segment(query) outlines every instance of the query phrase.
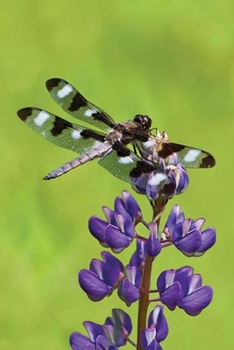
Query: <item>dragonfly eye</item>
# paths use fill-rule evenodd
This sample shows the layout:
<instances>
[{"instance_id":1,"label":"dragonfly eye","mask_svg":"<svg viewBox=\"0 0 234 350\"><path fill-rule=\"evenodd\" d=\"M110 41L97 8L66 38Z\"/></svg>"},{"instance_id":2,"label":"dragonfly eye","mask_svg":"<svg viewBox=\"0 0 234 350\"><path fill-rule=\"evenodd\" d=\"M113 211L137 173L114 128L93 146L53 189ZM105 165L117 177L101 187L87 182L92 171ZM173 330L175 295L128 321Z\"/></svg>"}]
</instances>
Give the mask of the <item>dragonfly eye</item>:
<instances>
[{"instance_id":1,"label":"dragonfly eye","mask_svg":"<svg viewBox=\"0 0 234 350\"><path fill-rule=\"evenodd\" d=\"M152 120L148 117L150 116L144 115L139 115L141 114L134 116L134 122L138 124L141 128L141 129L145 130L149 130L151 126L152 122Z\"/></svg>"}]
</instances>

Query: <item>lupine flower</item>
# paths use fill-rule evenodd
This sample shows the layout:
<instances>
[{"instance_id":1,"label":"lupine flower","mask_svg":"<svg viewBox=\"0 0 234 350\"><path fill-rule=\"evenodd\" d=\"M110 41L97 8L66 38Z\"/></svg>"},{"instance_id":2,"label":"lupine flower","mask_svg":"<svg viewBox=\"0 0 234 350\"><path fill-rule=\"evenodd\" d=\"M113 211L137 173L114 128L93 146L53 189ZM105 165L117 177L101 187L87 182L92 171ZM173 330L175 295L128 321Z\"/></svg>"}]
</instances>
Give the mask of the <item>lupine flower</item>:
<instances>
[{"instance_id":1,"label":"lupine flower","mask_svg":"<svg viewBox=\"0 0 234 350\"><path fill-rule=\"evenodd\" d=\"M129 214L135 224L139 222L142 217L141 209L140 208L134 197L132 197L128 191L124 190L123 192L122 190L122 197L124 198L117 197L115 201L115 211L121 214L122 212L124 216L126 212Z\"/></svg>"},{"instance_id":2,"label":"lupine flower","mask_svg":"<svg viewBox=\"0 0 234 350\"><path fill-rule=\"evenodd\" d=\"M212 299L213 295L213 291L211 287L207 286L202 286L202 280L201 275L197 274L193 274L194 268L187 266L181 268L176 270L167 270L162 272L158 278L157 283L157 287L160 294L160 298L161 302L167 306L170 310L174 310L177 306L182 309L188 314L192 316L198 315L203 309L209 305Z\"/></svg>"},{"instance_id":3,"label":"lupine flower","mask_svg":"<svg viewBox=\"0 0 234 350\"><path fill-rule=\"evenodd\" d=\"M131 319L127 313L120 309L112 309L112 317L107 317L104 324L102 325L89 321L85 321L83 324L89 334L89 338L78 332L73 332L70 337L70 344L73 350L84 350L82 349L93 350L99 349L106 350L115 350L129 342L133 343L128 339L132 331L132 323ZM141 344L143 348L147 350L150 349L160 350L162 349L159 343L167 337L168 333L168 327L166 319L163 313L163 306L156 306L151 312L148 318L148 327L143 330L141 338Z\"/></svg>"},{"instance_id":4,"label":"lupine flower","mask_svg":"<svg viewBox=\"0 0 234 350\"><path fill-rule=\"evenodd\" d=\"M155 259L157 255L161 252L162 247L159 239L158 238L158 230L157 225L155 222L151 222L149 225L150 235L148 239L146 240L145 245L145 250L148 255L152 258Z\"/></svg>"},{"instance_id":5,"label":"lupine flower","mask_svg":"<svg viewBox=\"0 0 234 350\"><path fill-rule=\"evenodd\" d=\"M205 221L205 218L200 218L194 221L191 219L185 219L184 213L180 211L180 207L176 204L172 209L170 213L164 228L164 232L166 236L176 247L179 250L186 256L198 256L202 255L215 244L216 240L216 231L213 227L209 227L206 229L201 231L201 228Z\"/></svg>"},{"instance_id":6,"label":"lupine flower","mask_svg":"<svg viewBox=\"0 0 234 350\"><path fill-rule=\"evenodd\" d=\"M146 251L145 250L145 240L141 238L137 238L136 241L136 249L131 258L129 264L132 266L136 266L141 270L143 270L145 262Z\"/></svg>"},{"instance_id":7,"label":"lupine flower","mask_svg":"<svg viewBox=\"0 0 234 350\"><path fill-rule=\"evenodd\" d=\"M160 344L159 344L155 338L156 336L156 331L153 327L153 329L144 329L142 333L141 344L145 350L162 350L162 348Z\"/></svg>"},{"instance_id":8,"label":"lupine flower","mask_svg":"<svg viewBox=\"0 0 234 350\"><path fill-rule=\"evenodd\" d=\"M132 330L132 326L131 319L127 313L120 309L112 309L112 317L108 317L103 325L96 324L90 321L87 321L83 323L90 337L86 337L78 332L73 332L70 337L70 344L73 350L85 350L83 349L92 350L100 349L105 350L111 350L118 349L119 346L124 346Z\"/></svg>"},{"instance_id":9,"label":"lupine flower","mask_svg":"<svg viewBox=\"0 0 234 350\"><path fill-rule=\"evenodd\" d=\"M121 262L116 258L107 252L102 252L102 257L104 261L96 259L92 259L90 266L90 270L82 269L79 273L78 277L79 283L81 287L86 293L90 299L94 301L98 301L102 300L105 296L110 295L116 287L120 279L123 274L124 268Z\"/></svg>"},{"instance_id":10,"label":"lupine flower","mask_svg":"<svg viewBox=\"0 0 234 350\"><path fill-rule=\"evenodd\" d=\"M92 235L105 247L110 247L115 253L119 253L124 249L131 244L132 240L135 236L135 224L140 220L141 216L141 212L139 207L137 203L131 195L127 191L123 191L123 198L117 197L115 201L115 209L114 211L106 207L103 207L103 211L106 217L107 221L105 221L96 216L91 217L89 221L89 229Z\"/></svg>"},{"instance_id":11,"label":"lupine flower","mask_svg":"<svg viewBox=\"0 0 234 350\"><path fill-rule=\"evenodd\" d=\"M133 189L138 193L146 195L150 201L155 200L161 195L167 199L171 199L174 195L181 194L186 189L189 183L189 179L185 168L180 162L179 156L175 153L171 155L165 159L160 158L155 148L145 155L144 167L148 167L148 172L140 171L140 175L138 173L131 177L131 184ZM159 134L161 138L163 136L163 138L168 139L167 135L164 132L164 135Z\"/></svg>"},{"instance_id":12,"label":"lupine flower","mask_svg":"<svg viewBox=\"0 0 234 350\"><path fill-rule=\"evenodd\" d=\"M125 312L121 309L113 309L112 312L112 317L108 317L105 322L104 328L106 336L107 335L108 335L108 339L112 341L115 345L120 346L124 345L128 339L128 338L132 331L132 322L130 316ZM108 326L108 331L107 329Z\"/></svg>"},{"instance_id":13,"label":"lupine flower","mask_svg":"<svg viewBox=\"0 0 234 350\"><path fill-rule=\"evenodd\" d=\"M149 226L149 238L145 239L137 237L136 240L136 249L131 258L130 259L129 265L138 267L141 270L143 270L145 261L146 254L148 254L151 258L155 259L156 256L161 252L162 246L158 237L158 232L157 225L155 222L151 222L148 226Z\"/></svg>"},{"instance_id":14,"label":"lupine flower","mask_svg":"<svg viewBox=\"0 0 234 350\"><path fill-rule=\"evenodd\" d=\"M128 265L124 266L122 262L109 252L102 252L102 260L93 259L90 264L90 268L81 270L78 275L80 285L92 301L98 301L112 294L116 288L119 297L128 306L140 299L144 295L147 305L160 301L172 311L178 306L191 316L197 315L211 302L213 294L211 287L202 285L202 277L198 274L193 274L193 267L185 266L177 270L168 270L161 273L157 280L157 287L160 298L149 300L146 294L154 291L150 290L150 285L144 282L144 274L149 266L162 250L162 248L173 244L186 255L200 255L215 243L216 232L212 227L201 231L201 228L205 220L201 218L196 220L186 219L184 214L178 206L174 206L169 215L163 231L158 230L159 220L155 219L148 224L144 221L140 208L135 200L127 191L123 191L122 198L117 197L115 201L114 210L103 207L107 222L93 215L89 222L89 229L93 236L98 239L101 244L112 249L113 252L118 253L129 245L135 238L136 242L136 249L131 258ZM129 342L135 347L137 346L128 338L132 330L131 318L120 309L114 309L111 317L107 318L103 325L99 325L92 322L83 322L89 334L89 338L77 332L73 333L70 338L70 343L73 350L89 349L94 350L115 350ZM144 350L162 350L161 343L168 334L168 325L161 306L157 305L149 315L147 328L141 329L141 345ZM163 186L157 194L161 196L159 203L165 205L167 199L160 202L162 198L183 189L186 182L186 175L175 179L180 170L177 166L174 172L170 170ZM148 237L139 236L135 228L139 222L148 230ZM163 207L159 206L159 216ZM151 206L157 203L151 202Z\"/></svg>"},{"instance_id":15,"label":"lupine flower","mask_svg":"<svg viewBox=\"0 0 234 350\"><path fill-rule=\"evenodd\" d=\"M138 267L134 266L126 266L125 270L126 276L120 284L118 288L118 296L125 302L127 306L130 306L131 304L139 299L139 289L141 282L142 275Z\"/></svg>"},{"instance_id":16,"label":"lupine flower","mask_svg":"<svg viewBox=\"0 0 234 350\"><path fill-rule=\"evenodd\" d=\"M156 340L159 342L163 341L167 336L168 334L168 327L166 318L164 315L163 310L164 312L164 307L159 305L157 305L151 312L149 315L148 320L148 328L155 328L156 330Z\"/></svg>"},{"instance_id":17,"label":"lupine flower","mask_svg":"<svg viewBox=\"0 0 234 350\"><path fill-rule=\"evenodd\" d=\"M69 343L70 341L70 345L73 350L119 350L117 349L119 348L109 341L106 337L102 335L98 335L95 340L96 341L93 341L87 337L78 332L73 332L70 336Z\"/></svg>"},{"instance_id":18,"label":"lupine flower","mask_svg":"<svg viewBox=\"0 0 234 350\"><path fill-rule=\"evenodd\" d=\"M141 338L141 345L146 349L161 349L161 347L159 343L165 339L167 337L168 333L168 327L166 319L163 313L163 306L162 306L157 305L151 312L148 318L148 328L145 328L142 333Z\"/></svg>"},{"instance_id":19,"label":"lupine flower","mask_svg":"<svg viewBox=\"0 0 234 350\"><path fill-rule=\"evenodd\" d=\"M105 297L112 294L113 290L118 288L118 295L128 306L139 299L139 288L141 283L141 279L142 275L138 267L129 265L124 268L123 264L116 258L108 252L102 252L103 261L97 259L93 259L90 264L90 270L86 269L83 269L79 272L78 277L79 283L81 287L86 293L89 298L93 301L100 301Z\"/></svg>"}]
</instances>

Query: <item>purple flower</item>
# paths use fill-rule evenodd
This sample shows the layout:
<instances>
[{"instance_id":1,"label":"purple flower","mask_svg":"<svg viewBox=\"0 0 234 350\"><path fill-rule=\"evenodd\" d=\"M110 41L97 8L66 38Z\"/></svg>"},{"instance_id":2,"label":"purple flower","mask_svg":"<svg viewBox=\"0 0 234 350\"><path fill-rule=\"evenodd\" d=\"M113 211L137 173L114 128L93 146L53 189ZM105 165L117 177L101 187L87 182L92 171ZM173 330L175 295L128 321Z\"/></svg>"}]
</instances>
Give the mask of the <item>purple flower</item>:
<instances>
[{"instance_id":1,"label":"purple flower","mask_svg":"<svg viewBox=\"0 0 234 350\"><path fill-rule=\"evenodd\" d=\"M141 270L143 270L145 263L145 258L146 254L145 247L145 239L139 238L137 238L136 241L136 249L131 258L129 264L132 266L136 266Z\"/></svg>"},{"instance_id":2,"label":"purple flower","mask_svg":"<svg viewBox=\"0 0 234 350\"><path fill-rule=\"evenodd\" d=\"M157 147L157 141L153 140L142 144L141 154L143 155L145 161L139 161L135 169L130 174L132 188L137 192L146 195L150 201L155 200L161 195L166 199L171 199L174 195L181 194L186 189L189 183L189 179L185 168L181 163L178 154L174 152L169 156L160 157L159 145ZM161 134L157 131L155 140L165 140L165 143L169 141L167 134L165 132Z\"/></svg>"},{"instance_id":3,"label":"purple flower","mask_svg":"<svg viewBox=\"0 0 234 350\"><path fill-rule=\"evenodd\" d=\"M154 222L149 223L150 235L148 239L146 240L145 245L145 250L148 255L153 259L161 252L162 247L159 239L158 238L158 231L157 224Z\"/></svg>"},{"instance_id":4,"label":"purple flower","mask_svg":"<svg viewBox=\"0 0 234 350\"><path fill-rule=\"evenodd\" d=\"M162 246L161 245L160 241L158 238L158 230L156 222L152 222L148 224L149 228L150 234L148 239L139 238L139 236L136 240L136 249L132 256L130 260L130 265L133 266L137 266L142 271L144 267L146 254L147 254L152 258L154 259L161 251Z\"/></svg>"},{"instance_id":5,"label":"purple flower","mask_svg":"<svg viewBox=\"0 0 234 350\"><path fill-rule=\"evenodd\" d=\"M124 346L128 338L132 331L132 322L130 317L127 313L120 309L113 309L112 312L112 317L108 317L105 322L105 324L103 328L108 339L118 346Z\"/></svg>"},{"instance_id":6,"label":"purple flower","mask_svg":"<svg viewBox=\"0 0 234 350\"><path fill-rule=\"evenodd\" d=\"M115 211L121 214L126 215L126 211L129 214L132 220L135 224L139 222L141 220L142 216L141 210L138 204L134 198L132 197L128 191L124 190L123 192L122 190L122 197L124 198L117 197L115 201Z\"/></svg>"},{"instance_id":7,"label":"purple flower","mask_svg":"<svg viewBox=\"0 0 234 350\"><path fill-rule=\"evenodd\" d=\"M140 295L139 290L139 289L141 282L141 278L142 276L140 271L138 267L134 266L126 266L125 270L126 276L120 284L118 288L118 296L125 302L127 306L129 306L134 302L138 300Z\"/></svg>"},{"instance_id":8,"label":"purple flower","mask_svg":"<svg viewBox=\"0 0 234 350\"><path fill-rule=\"evenodd\" d=\"M93 342L87 337L78 332L75 332L70 335L70 340L69 338L71 348L74 350L119 350L117 349L119 348L109 341L106 337L102 335L98 335L94 342Z\"/></svg>"},{"instance_id":9,"label":"purple flower","mask_svg":"<svg viewBox=\"0 0 234 350\"><path fill-rule=\"evenodd\" d=\"M115 209L114 211L106 207L103 207L103 211L106 217L107 221L105 221L96 216L91 217L89 221L89 229L92 235L105 247L110 247L114 253L118 253L130 245L132 241L135 236L135 226L137 222L141 219L141 212L139 207L135 199L126 191L122 191L123 198L117 197L115 201Z\"/></svg>"},{"instance_id":10,"label":"purple flower","mask_svg":"<svg viewBox=\"0 0 234 350\"><path fill-rule=\"evenodd\" d=\"M161 346L158 344L162 341L167 337L168 333L168 327L166 319L163 313L163 306L162 306L157 305L151 312L148 319L148 328L145 328L142 333L141 338L141 344L144 348L145 349L161 349Z\"/></svg>"},{"instance_id":11,"label":"purple flower","mask_svg":"<svg viewBox=\"0 0 234 350\"><path fill-rule=\"evenodd\" d=\"M153 309L149 315L148 320L148 328L155 328L156 330L156 340L159 342L163 341L167 336L168 334L168 328L167 321L164 315L163 310L164 312L164 307L159 305Z\"/></svg>"},{"instance_id":12,"label":"purple flower","mask_svg":"<svg viewBox=\"0 0 234 350\"><path fill-rule=\"evenodd\" d=\"M149 173L143 173L139 176L135 177L131 177L131 184L133 189L138 193L146 195L150 201L155 200L161 195L167 199L171 198L175 195L180 194L186 189L189 183L189 179L187 173L185 169L182 165L178 164L177 166L171 165L166 165L164 161L161 159Z\"/></svg>"},{"instance_id":13,"label":"purple flower","mask_svg":"<svg viewBox=\"0 0 234 350\"><path fill-rule=\"evenodd\" d=\"M151 330L147 332L149 333L153 333L151 337L153 339L150 343L150 344L145 347L144 346L144 350L162 350L162 348L158 342L154 339L153 340L154 336L154 332L155 332L154 330ZM148 337L149 339L149 334Z\"/></svg>"},{"instance_id":14,"label":"purple flower","mask_svg":"<svg viewBox=\"0 0 234 350\"><path fill-rule=\"evenodd\" d=\"M216 243L216 231L213 227L209 227L205 230L201 230L202 225L204 224L205 220L204 218L200 218L194 221L191 219L185 219L184 213L180 211L180 207L176 204L172 209L164 228L164 232L166 236L176 247L179 250L186 256L201 256Z\"/></svg>"},{"instance_id":15,"label":"purple flower","mask_svg":"<svg viewBox=\"0 0 234 350\"><path fill-rule=\"evenodd\" d=\"M81 350L85 349L90 350L95 350L97 349L97 345L104 345L103 349L109 349L107 348L109 347L106 348L107 342L108 341L109 345L114 345L110 343L105 336L105 333L102 326L98 324L96 324L90 321L87 321L83 323L83 324L87 331L89 335L89 337L87 337L82 334L78 332L73 332L70 336L70 340L69 338L71 348L74 350Z\"/></svg>"},{"instance_id":16,"label":"purple flower","mask_svg":"<svg viewBox=\"0 0 234 350\"><path fill-rule=\"evenodd\" d=\"M129 335L132 330L132 326L131 319L127 313L120 309L112 309L112 317L108 317L103 325L100 325L90 321L86 321L83 323L90 337L87 337L82 334L78 332L73 332L70 337L70 345L73 350L81 350L85 349L90 350L114 350L121 346L125 345Z\"/></svg>"},{"instance_id":17,"label":"purple flower","mask_svg":"<svg viewBox=\"0 0 234 350\"><path fill-rule=\"evenodd\" d=\"M185 266L181 268L176 270L167 270L161 273L157 281L157 287L160 294L160 298L162 303L166 305L170 310L174 310L177 306L182 309L188 314L192 316L198 315L203 309L209 305L212 299L213 295L213 291L211 287L207 286L202 286L202 280L201 275L197 274L193 274L193 267Z\"/></svg>"},{"instance_id":18,"label":"purple flower","mask_svg":"<svg viewBox=\"0 0 234 350\"><path fill-rule=\"evenodd\" d=\"M105 296L110 295L116 287L119 280L123 274L124 268L121 262L116 258L107 252L102 252L103 261L96 259L91 260L90 269L91 270L83 269L79 272L78 277L79 283L81 287L92 301L98 301L102 300Z\"/></svg>"},{"instance_id":19,"label":"purple flower","mask_svg":"<svg viewBox=\"0 0 234 350\"><path fill-rule=\"evenodd\" d=\"M102 252L103 261L97 259L93 259L90 264L90 269L83 269L79 272L78 277L79 283L81 287L86 293L89 298L93 301L100 301L105 297L111 295L114 289L118 288L118 296L129 306L134 302L139 299L139 288L141 283L141 279L142 275L140 270L137 266L133 266L129 265L124 268L123 264L116 258L111 254L107 252Z\"/></svg>"},{"instance_id":20,"label":"purple flower","mask_svg":"<svg viewBox=\"0 0 234 350\"><path fill-rule=\"evenodd\" d=\"M103 211L106 217L106 221L94 216L89 221L89 229L92 234L102 245L110 248L116 253L121 252L136 238L136 249L129 261L129 265L124 266L120 260L108 252L102 252L102 260L92 259L89 269L84 269L79 272L78 278L81 287L92 301L98 301L112 294L116 288L119 297L128 306L140 299L140 314L145 316L148 303L160 301L172 311L177 307L184 310L188 315L195 316L210 304L213 296L213 291L211 287L202 285L201 275L195 274L192 267L186 266L176 270L171 269L162 272L157 280L157 287L160 298L149 299L149 294L156 291L150 289L150 275L153 261L161 251L163 247L174 244L180 251L189 256L196 256L201 255L215 243L216 235L215 229L211 228L200 230L205 221L202 217L196 220L186 219L184 214L178 205L174 206L169 215L163 231L159 231L158 227L161 214L169 198L185 189L188 183L187 173L183 167L177 164L178 158L174 154L170 159L170 164L158 158L158 168L151 164L154 168L152 172L140 175L145 179L142 183L136 179L136 184L144 187L145 192L151 200L151 204L154 208L154 220L148 223L143 219L140 208L132 196L126 191L122 191L122 196L115 199L114 211L104 206ZM145 350L163 350L160 343L168 336L168 327L166 319L163 313L163 306L157 305L148 317L147 328L143 329L143 321L140 326L141 336L136 345L129 337L132 330L131 318L123 311L119 309L113 309L112 316L107 318L103 326L90 321L83 322L89 336L85 336L76 331L70 335L70 344L73 350L89 349L94 350L114 350L129 343L135 347L140 346ZM142 223L149 233L148 238L140 235L135 229L138 223Z\"/></svg>"}]
</instances>

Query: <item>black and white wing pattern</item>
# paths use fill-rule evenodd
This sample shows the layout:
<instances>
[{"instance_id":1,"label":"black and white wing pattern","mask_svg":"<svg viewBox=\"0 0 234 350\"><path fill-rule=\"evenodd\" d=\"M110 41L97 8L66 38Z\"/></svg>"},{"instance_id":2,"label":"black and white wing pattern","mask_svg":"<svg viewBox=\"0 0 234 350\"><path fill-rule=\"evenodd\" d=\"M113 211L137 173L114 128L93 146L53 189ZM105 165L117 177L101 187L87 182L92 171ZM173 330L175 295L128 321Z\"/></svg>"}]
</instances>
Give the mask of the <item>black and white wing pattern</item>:
<instances>
[{"instance_id":1,"label":"black and white wing pattern","mask_svg":"<svg viewBox=\"0 0 234 350\"><path fill-rule=\"evenodd\" d=\"M115 124L114 120L104 111L90 102L83 96L70 84L66 81L62 79L58 78L52 78L46 82L46 87L48 91L53 99L65 112L69 114L73 117L90 124L100 129L105 131L109 131Z\"/></svg>"},{"instance_id":2,"label":"black and white wing pattern","mask_svg":"<svg viewBox=\"0 0 234 350\"><path fill-rule=\"evenodd\" d=\"M17 112L18 116L31 128L50 142L58 146L71 150L80 154L80 157L74 159L56 169L43 178L50 179L55 178L82 164L97 158L101 158L100 164L115 176L125 181L130 182L130 173L137 165L140 158L126 147L129 143L133 143L135 139L138 140L146 141L150 133L151 119L147 116L139 115L135 116L134 120L120 123L115 123L113 119L104 111L90 102L76 90L73 86L63 79L55 78L46 81L46 87L54 101L66 112L78 119L106 132L104 133L87 128L67 121L49 112L39 108L33 107L23 108Z\"/></svg>"},{"instance_id":3,"label":"black and white wing pattern","mask_svg":"<svg viewBox=\"0 0 234 350\"><path fill-rule=\"evenodd\" d=\"M104 156L107 152L111 150L112 145L105 141L105 134L81 126L67 121L47 111L34 107L28 107L18 111L18 116L33 130L50 142L58 146L75 152L81 154L81 156L72 160L61 166L44 177L44 179L51 179L60 176L74 168L94 159Z\"/></svg>"},{"instance_id":4,"label":"black and white wing pattern","mask_svg":"<svg viewBox=\"0 0 234 350\"><path fill-rule=\"evenodd\" d=\"M204 150L174 143L166 143L162 150L158 152L159 156L167 161L165 162L171 164L176 158L176 164L180 163L186 168L212 168L215 164L215 160L213 156L208 152Z\"/></svg>"},{"instance_id":5,"label":"black and white wing pattern","mask_svg":"<svg viewBox=\"0 0 234 350\"><path fill-rule=\"evenodd\" d=\"M75 152L81 154L83 154L90 151L94 148L99 147L103 143L105 138L105 134L84 127L70 122L59 117L49 112L39 108L35 107L27 107L22 109L17 112L20 119L24 121L26 125L36 132L42 136L48 141L58 146Z\"/></svg>"},{"instance_id":6,"label":"black and white wing pattern","mask_svg":"<svg viewBox=\"0 0 234 350\"><path fill-rule=\"evenodd\" d=\"M204 150L176 143L170 142L165 132L161 134L157 131L157 135L155 136L151 135L147 141L142 143L138 142L136 143L136 147L143 158L146 159L149 154L153 154L155 162L159 161L159 158L164 159L165 163L170 165L177 164L182 164L186 168L212 168L215 164L215 158L208 152Z\"/></svg>"}]
</instances>

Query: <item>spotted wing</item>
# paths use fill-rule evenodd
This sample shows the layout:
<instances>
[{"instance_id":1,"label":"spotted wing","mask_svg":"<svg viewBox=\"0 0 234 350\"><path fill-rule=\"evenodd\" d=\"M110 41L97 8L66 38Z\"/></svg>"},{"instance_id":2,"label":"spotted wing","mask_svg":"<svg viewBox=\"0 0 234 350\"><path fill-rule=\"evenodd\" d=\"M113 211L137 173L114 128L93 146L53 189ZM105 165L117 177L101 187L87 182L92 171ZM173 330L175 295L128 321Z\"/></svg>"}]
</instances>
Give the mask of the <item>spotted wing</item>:
<instances>
[{"instance_id":1,"label":"spotted wing","mask_svg":"<svg viewBox=\"0 0 234 350\"><path fill-rule=\"evenodd\" d=\"M20 109L17 113L20 119L24 121L31 129L35 131L42 136L47 140L52 143L58 146L78 153L83 154L97 147L103 143L105 136L105 134L88 129L73 123L71 123L53 114L41 109L34 107L28 107L26 108Z\"/></svg>"},{"instance_id":2,"label":"spotted wing","mask_svg":"<svg viewBox=\"0 0 234 350\"><path fill-rule=\"evenodd\" d=\"M62 79L58 78L52 78L46 82L46 86L48 91L55 102L66 112L72 116L82 121L90 124L96 127L105 131L109 131L113 127L115 123L113 119L104 111L90 102L84 97L70 84L66 81Z\"/></svg>"},{"instance_id":3,"label":"spotted wing","mask_svg":"<svg viewBox=\"0 0 234 350\"><path fill-rule=\"evenodd\" d=\"M215 166L215 160L213 156L208 152L201 149L191 147L179 144L173 143L161 137L152 137L146 142L139 142L135 143L137 149L142 157L146 159L150 155L148 154L153 154L154 159L158 162L160 158L164 159L166 164L173 164L175 165L179 163L183 165L187 168L209 168Z\"/></svg>"},{"instance_id":4,"label":"spotted wing","mask_svg":"<svg viewBox=\"0 0 234 350\"><path fill-rule=\"evenodd\" d=\"M134 153L129 153L129 155L125 157L119 157L116 150L114 150L99 160L99 164L106 169L113 175L122 180L129 183L130 181L130 173L136 166L138 158Z\"/></svg>"},{"instance_id":5,"label":"spotted wing","mask_svg":"<svg viewBox=\"0 0 234 350\"><path fill-rule=\"evenodd\" d=\"M166 162L170 164L172 162L176 159L176 163L179 163L183 165L187 168L209 168L215 166L215 160L213 156L208 152L200 149L169 142L168 143L164 143L162 149L158 153L159 157L166 159Z\"/></svg>"},{"instance_id":6,"label":"spotted wing","mask_svg":"<svg viewBox=\"0 0 234 350\"><path fill-rule=\"evenodd\" d=\"M124 181L130 183L132 178L139 178L143 175L147 175L151 172L157 170L157 163L153 164L142 159L132 152L126 147L120 143L115 143L117 144L113 146L114 150L110 153L101 158L98 163L103 167L108 170L111 174Z\"/></svg>"}]
</instances>

